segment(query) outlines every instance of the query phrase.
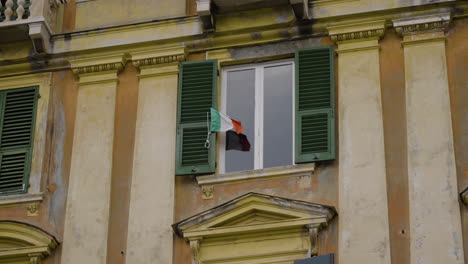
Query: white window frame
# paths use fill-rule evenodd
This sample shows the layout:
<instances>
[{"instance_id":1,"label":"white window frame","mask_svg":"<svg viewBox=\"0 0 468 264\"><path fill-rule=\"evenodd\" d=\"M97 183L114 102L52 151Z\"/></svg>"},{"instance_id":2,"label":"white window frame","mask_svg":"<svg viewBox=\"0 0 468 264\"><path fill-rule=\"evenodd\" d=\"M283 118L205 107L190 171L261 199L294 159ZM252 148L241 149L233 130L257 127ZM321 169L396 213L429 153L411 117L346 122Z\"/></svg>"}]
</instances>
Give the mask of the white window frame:
<instances>
[{"instance_id":1,"label":"white window frame","mask_svg":"<svg viewBox=\"0 0 468 264\"><path fill-rule=\"evenodd\" d=\"M258 63L223 67L221 79L220 109L223 113L227 113L227 95L226 91L227 87L227 76L228 72L242 71L251 69L255 69L255 121L254 166L254 170L263 169L263 126L264 92L264 69L270 67L288 65L292 65L292 81L291 85L292 93L292 133L293 137L292 148L292 162L294 165L295 141L295 79L295 74L294 59L288 59L286 60L281 60ZM225 144L226 138L225 133L220 133L219 154L219 162L218 171L221 175L225 173Z\"/></svg>"}]
</instances>

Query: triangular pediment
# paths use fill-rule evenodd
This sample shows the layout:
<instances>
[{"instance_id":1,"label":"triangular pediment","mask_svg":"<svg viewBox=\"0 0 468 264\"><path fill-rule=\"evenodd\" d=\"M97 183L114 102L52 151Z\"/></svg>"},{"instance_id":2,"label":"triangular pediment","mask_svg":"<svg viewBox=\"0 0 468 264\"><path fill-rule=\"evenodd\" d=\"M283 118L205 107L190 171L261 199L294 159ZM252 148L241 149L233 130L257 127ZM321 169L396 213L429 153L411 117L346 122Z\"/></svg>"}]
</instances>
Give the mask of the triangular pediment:
<instances>
[{"instance_id":1,"label":"triangular pediment","mask_svg":"<svg viewBox=\"0 0 468 264\"><path fill-rule=\"evenodd\" d=\"M211 228L227 227L232 226L239 226L252 225L263 224L291 219L299 218L295 216L280 214L281 213L274 213L269 211L254 209L252 209L248 211L243 215L238 215L225 221L215 225Z\"/></svg>"},{"instance_id":2,"label":"triangular pediment","mask_svg":"<svg viewBox=\"0 0 468 264\"><path fill-rule=\"evenodd\" d=\"M276 229L298 227L308 225L319 225L326 224L336 213L332 207L273 196L254 193L249 193L242 196L215 207L178 223L173 226L178 234L187 238L191 237L206 236L214 236L222 234L227 234L247 232L260 232L267 229Z\"/></svg>"}]
</instances>

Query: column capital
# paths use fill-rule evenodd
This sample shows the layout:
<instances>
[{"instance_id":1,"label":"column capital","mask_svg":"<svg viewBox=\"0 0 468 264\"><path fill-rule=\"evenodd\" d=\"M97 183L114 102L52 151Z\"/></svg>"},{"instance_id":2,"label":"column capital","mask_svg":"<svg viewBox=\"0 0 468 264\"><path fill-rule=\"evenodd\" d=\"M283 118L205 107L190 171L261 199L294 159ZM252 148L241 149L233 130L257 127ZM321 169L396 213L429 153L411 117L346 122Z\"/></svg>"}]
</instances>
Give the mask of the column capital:
<instances>
[{"instance_id":1,"label":"column capital","mask_svg":"<svg viewBox=\"0 0 468 264\"><path fill-rule=\"evenodd\" d=\"M333 41L338 45L338 52L346 52L366 49L379 48L378 40L384 35L385 29L385 20L378 20L376 21L367 22L359 23L351 23L334 25L327 28L330 36Z\"/></svg>"},{"instance_id":2,"label":"column capital","mask_svg":"<svg viewBox=\"0 0 468 264\"><path fill-rule=\"evenodd\" d=\"M169 74L178 72L178 63L186 60L186 51L184 47L173 47L171 48L157 49L140 51L132 52L130 54L132 62L136 67L140 69L140 77L147 77L152 76Z\"/></svg>"},{"instance_id":3,"label":"column capital","mask_svg":"<svg viewBox=\"0 0 468 264\"><path fill-rule=\"evenodd\" d=\"M118 55L101 56L91 57L80 59L74 60L70 60L71 68L73 72L79 79L79 84L89 83L89 84L98 82L109 81L117 80L117 73L123 69L125 64L128 59L124 54L116 54Z\"/></svg>"},{"instance_id":4,"label":"column capital","mask_svg":"<svg viewBox=\"0 0 468 264\"><path fill-rule=\"evenodd\" d=\"M170 47L168 48L157 49L138 51L132 52L130 53L131 59L134 65L139 68L156 66L160 64L177 63L185 60L186 56L186 52L184 47Z\"/></svg>"},{"instance_id":5,"label":"column capital","mask_svg":"<svg viewBox=\"0 0 468 264\"><path fill-rule=\"evenodd\" d=\"M436 13L438 14L433 14L413 17L397 19L393 19L393 25L398 33L403 37L404 42L409 42L425 40L445 38L444 34L448 27L450 23L451 19L451 13Z\"/></svg>"}]
</instances>

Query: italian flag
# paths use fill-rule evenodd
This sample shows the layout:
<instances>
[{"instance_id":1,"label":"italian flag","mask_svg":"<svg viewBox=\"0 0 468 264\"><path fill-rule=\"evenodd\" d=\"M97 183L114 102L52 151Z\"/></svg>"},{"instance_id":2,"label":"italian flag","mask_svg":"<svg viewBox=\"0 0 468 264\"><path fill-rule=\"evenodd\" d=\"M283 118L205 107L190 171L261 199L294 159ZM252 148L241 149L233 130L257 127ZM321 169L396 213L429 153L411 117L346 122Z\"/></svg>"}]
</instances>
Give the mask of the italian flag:
<instances>
[{"instance_id":1,"label":"italian flag","mask_svg":"<svg viewBox=\"0 0 468 264\"><path fill-rule=\"evenodd\" d=\"M210 131L213 132L224 132L233 129L238 134L242 133L245 130L242 126L241 122L238 121L231 118L227 115L216 110L217 109L211 108L210 111L211 118Z\"/></svg>"}]
</instances>

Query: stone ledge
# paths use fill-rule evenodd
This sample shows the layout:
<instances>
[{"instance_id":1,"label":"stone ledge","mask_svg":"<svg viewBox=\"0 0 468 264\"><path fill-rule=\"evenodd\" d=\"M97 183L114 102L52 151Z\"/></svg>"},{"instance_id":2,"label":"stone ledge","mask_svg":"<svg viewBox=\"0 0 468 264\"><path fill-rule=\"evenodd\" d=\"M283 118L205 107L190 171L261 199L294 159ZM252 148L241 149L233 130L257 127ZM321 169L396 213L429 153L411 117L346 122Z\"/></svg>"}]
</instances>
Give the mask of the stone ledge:
<instances>
[{"instance_id":1,"label":"stone ledge","mask_svg":"<svg viewBox=\"0 0 468 264\"><path fill-rule=\"evenodd\" d=\"M24 194L14 195L0 196L0 208L5 207L11 207L24 204L42 202L43 198L43 193L33 193L31 194Z\"/></svg>"},{"instance_id":2,"label":"stone ledge","mask_svg":"<svg viewBox=\"0 0 468 264\"><path fill-rule=\"evenodd\" d=\"M289 177L308 176L312 175L315 169L315 163L306 164L294 165L271 168L247 171L238 172L222 174L216 174L203 176L199 176L196 178L199 186L230 184L244 182L258 181L263 180L267 180L276 178Z\"/></svg>"}]
</instances>

